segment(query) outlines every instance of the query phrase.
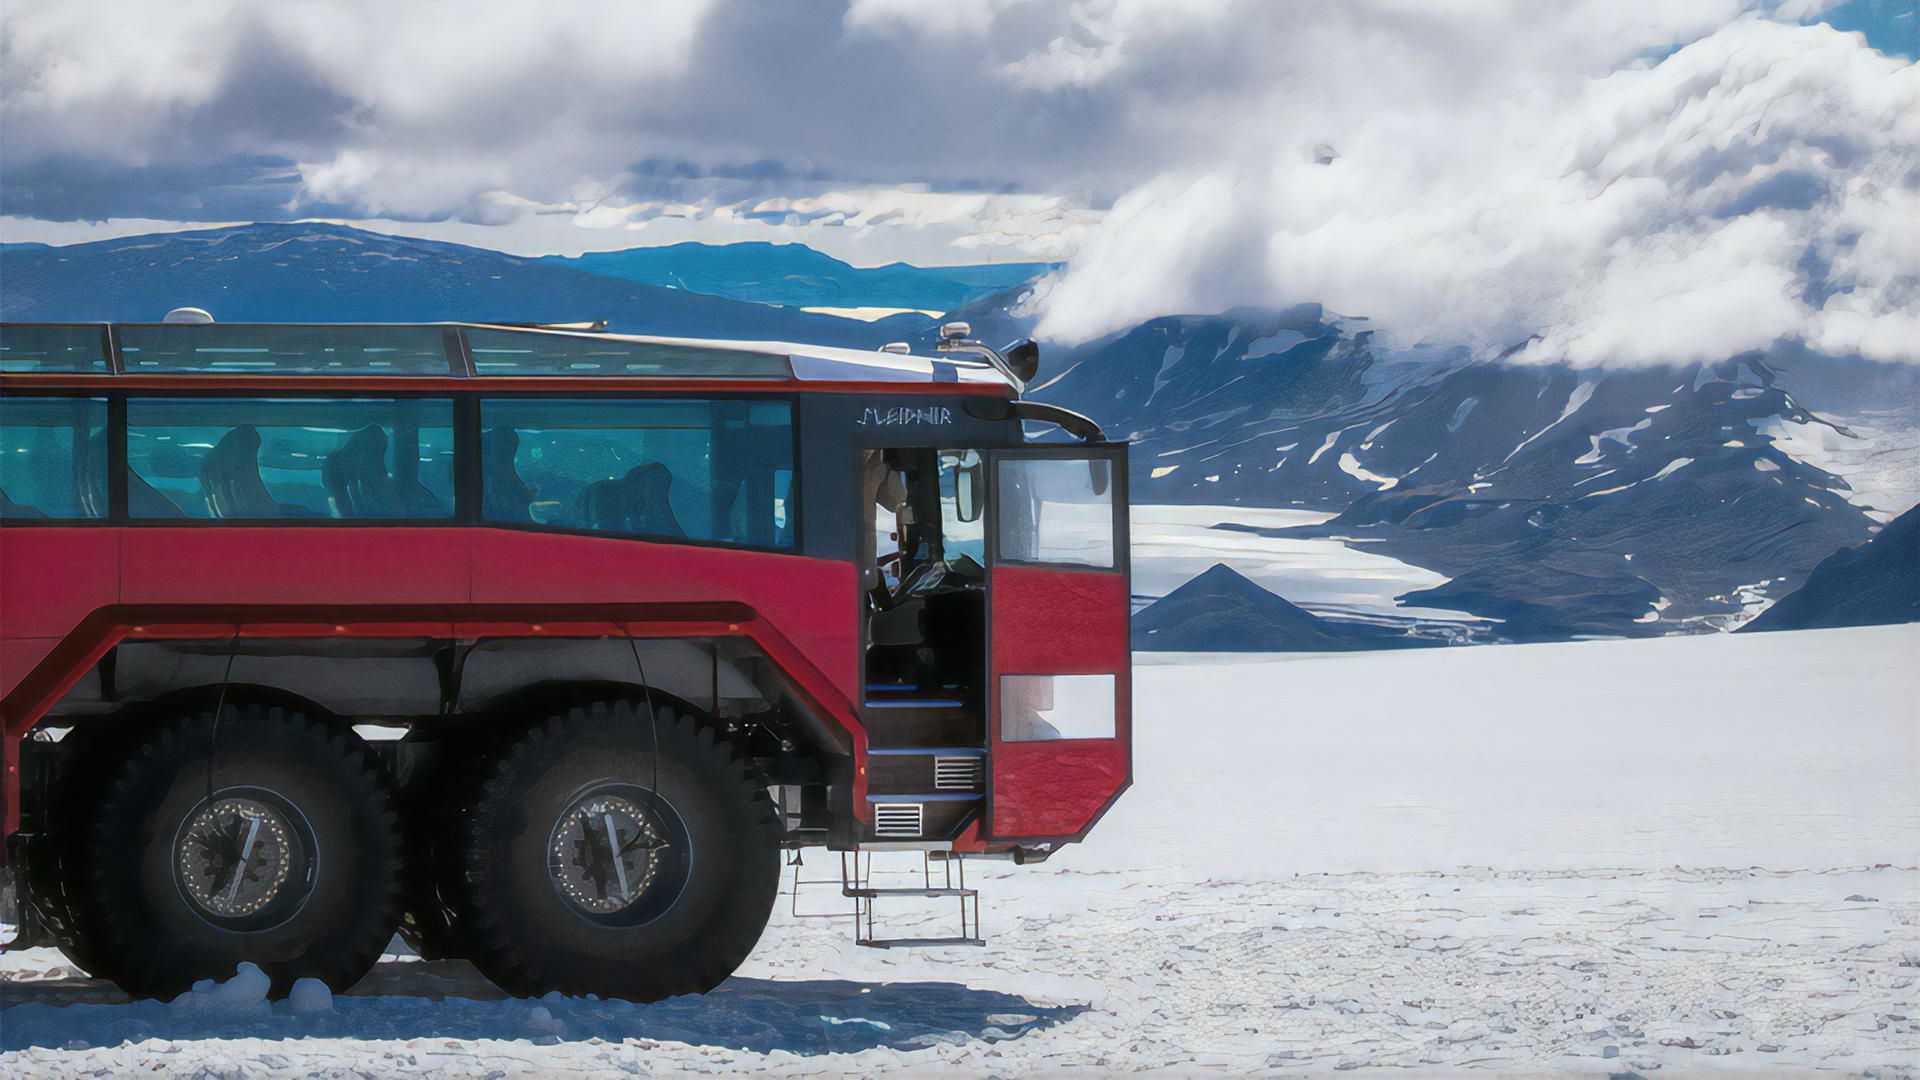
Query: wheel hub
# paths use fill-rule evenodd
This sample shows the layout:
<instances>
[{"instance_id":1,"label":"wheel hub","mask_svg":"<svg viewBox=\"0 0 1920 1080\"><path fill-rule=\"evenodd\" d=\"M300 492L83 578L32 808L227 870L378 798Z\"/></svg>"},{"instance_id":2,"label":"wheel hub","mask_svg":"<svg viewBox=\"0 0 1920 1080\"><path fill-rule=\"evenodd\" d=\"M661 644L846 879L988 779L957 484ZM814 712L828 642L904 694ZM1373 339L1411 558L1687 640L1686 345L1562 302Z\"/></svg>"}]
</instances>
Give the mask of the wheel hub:
<instances>
[{"instance_id":1,"label":"wheel hub","mask_svg":"<svg viewBox=\"0 0 1920 1080\"><path fill-rule=\"evenodd\" d=\"M562 814L554 827L548 848L549 875L562 897L585 914L602 917L618 915L634 907L658 882L671 845L662 824L636 800L617 795L590 792L574 801Z\"/></svg>"},{"instance_id":2,"label":"wheel hub","mask_svg":"<svg viewBox=\"0 0 1920 1080\"><path fill-rule=\"evenodd\" d=\"M220 922L252 919L292 891L291 884L306 880L307 848L286 812L260 799L232 795L206 803L186 820L175 841L175 870L182 892L202 914Z\"/></svg>"}]
</instances>

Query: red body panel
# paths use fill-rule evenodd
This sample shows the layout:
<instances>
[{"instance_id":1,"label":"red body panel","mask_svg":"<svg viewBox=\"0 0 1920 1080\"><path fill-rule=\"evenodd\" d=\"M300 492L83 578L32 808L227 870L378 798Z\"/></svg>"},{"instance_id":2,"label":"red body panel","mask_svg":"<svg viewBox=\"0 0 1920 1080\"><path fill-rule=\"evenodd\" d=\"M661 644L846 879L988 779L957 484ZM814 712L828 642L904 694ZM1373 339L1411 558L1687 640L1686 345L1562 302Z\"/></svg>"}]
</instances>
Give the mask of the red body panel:
<instances>
[{"instance_id":1,"label":"red body panel","mask_svg":"<svg viewBox=\"0 0 1920 1080\"><path fill-rule=\"evenodd\" d=\"M5 834L18 829L18 741L106 650L124 637L288 636L346 633L380 636L468 633L740 634L754 639L822 710L851 732L857 764L864 764L865 738L853 705L858 678L858 635L847 601L857 587L851 564L796 556L584 536L473 528L315 528L275 527L0 529L0 657L6 680L0 706L5 768Z\"/></svg>"},{"instance_id":2,"label":"red body panel","mask_svg":"<svg viewBox=\"0 0 1920 1080\"><path fill-rule=\"evenodd\" d=\"M1129 598L1127 578L1119 573L1003 565L992 570L992 688L990 834L994 839L1079 837L1128 784L1131 776ZM1115 734L1110 738L1008 743L1002 738L998 686L1000 676L1011 674L1111 674L1115 676Z\"/></svg>"},{"instance_id":3,"label":"red body panel","mask_svg":"<svg viewBox=\"0 0 1920 1080\"><path fill-rule=\"evenodd\" d=\"M46 388L85 393L132 390L204 390L217 393L240 392L462 392L511 393L527 391L596 394L639 391L650 393L773 393L970 396L1010 398L1007 386L993 382L821 381L790 379L705 379L642 377L488 376L471 379L449 376L253 375L171 373L165 374L0 373L0 390Z\"/></svg>"},{"instance_id":4,"label":"red body panel","mask_svg":"<svg viewBox=\"0 0 1920 1080\"><path fill-rule=\"evenodd\" d=\"M119 602L127 604L300 604L379 605L469 603L469 566L464 554L464 530L421 528L326 528L225 526L123 530L123 580Z\"/></svg>"},{"instance_id":5,"label":"red body panel","mask_svg":"<svg viewBox=\"0 0 1920 1080\"><path fill-rule=\"evenodd\" d=\"M0 529L0 653L6 657L0 679L0 696L10 691L26 672L90 612L119 600L119 529L57 528Z\"/></svg>"},{"instance_id":6,"label":"red body panel","mask_svg":"<svg viewBox=\"0 0 1920 1080\"><path fill-rule=\"evenodd\" d=\"M614 538L552 536L526 532L481 529L464 532L472 544L472 601L479 604L662 603L725 600L744 602L827 675L837 692L850 702L856 699L859 673L859 636L849 599L858 593L852 564L786 555L646 543ZM568 543L564 564L551 556L556 538Z\"/></svg>"}]
</instances>

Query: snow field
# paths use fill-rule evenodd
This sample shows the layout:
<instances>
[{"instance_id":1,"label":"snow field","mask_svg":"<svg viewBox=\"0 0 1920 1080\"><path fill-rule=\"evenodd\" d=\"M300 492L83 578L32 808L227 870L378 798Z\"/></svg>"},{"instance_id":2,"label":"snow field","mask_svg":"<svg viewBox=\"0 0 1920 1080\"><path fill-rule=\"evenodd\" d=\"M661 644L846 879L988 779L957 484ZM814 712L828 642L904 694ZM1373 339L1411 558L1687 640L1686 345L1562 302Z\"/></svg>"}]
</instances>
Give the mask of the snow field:
<instances>
[{"instance_id":1,"label":"snow field","mask_svg":"<svg viewBox=\"0 0 1920 1080\"><path fill-rule=\"evenodd\" d=\"M794 919L783 893L765 939L741 973L712 996L643 1006L575 999L503 1000L465 964L393 960L331 1005L260 1001L237 979L188 997L231 996L226 1007L124 1002L43 949L0 957L0 1074L75 1076L160 1071L239 1076L697 1074L750 1068L780 1075L955 1071L1001 1075L1135 1071L1796 1071L1823 1068L1897 1075L1920 1071L1920 688L1920 626L1742 636L1274 658L1138 656L1135 785L1085 843L1036 868L993 864L968 871L983 888L987 948L886 952L856 948L846 919ZM951 902L881 908L883 932L951 932ZM801 910L825 910L833 889L805 890ZM816 853L802 869L811 880L833 871Z\"/></svg>"}]
</instances>

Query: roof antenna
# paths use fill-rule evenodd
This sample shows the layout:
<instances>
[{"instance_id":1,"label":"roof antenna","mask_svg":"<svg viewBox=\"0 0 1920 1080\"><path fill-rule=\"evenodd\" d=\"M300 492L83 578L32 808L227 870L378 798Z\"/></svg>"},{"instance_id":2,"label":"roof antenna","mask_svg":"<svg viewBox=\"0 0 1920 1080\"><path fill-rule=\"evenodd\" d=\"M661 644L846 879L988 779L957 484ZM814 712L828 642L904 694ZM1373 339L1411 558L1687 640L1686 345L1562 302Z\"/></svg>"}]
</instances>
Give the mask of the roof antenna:
<instances>
[{"instance_id":1,"label":"roof antenna","mask_svg":"<svg viewBox=\"0 0 1920 1080\"><path fill-rule=\"evenodd\" d=\"M214 317L205 309L187 306L174 308L166 313L162 320L163 324L182 325L202 325L215 323Z\"/></svg>"}]
</instances>

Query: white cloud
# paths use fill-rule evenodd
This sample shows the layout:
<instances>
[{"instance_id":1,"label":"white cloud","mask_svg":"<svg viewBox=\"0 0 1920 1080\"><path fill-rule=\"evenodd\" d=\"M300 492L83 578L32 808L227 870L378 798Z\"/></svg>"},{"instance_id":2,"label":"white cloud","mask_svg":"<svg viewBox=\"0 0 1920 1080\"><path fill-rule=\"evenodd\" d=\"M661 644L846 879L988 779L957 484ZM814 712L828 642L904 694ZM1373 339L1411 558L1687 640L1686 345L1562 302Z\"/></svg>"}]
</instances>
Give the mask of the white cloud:
<instances>
[{"instance_id":1,"label":"white cloud","mask_svg":"<svg viewBox=\"0 0 1920 1080\"><path fill-rule=\"evenodd\" d=\"M908 31L931 38L968 38L983 35L990 29L997 12L1009 6L1006 0L968 0L962 3L951 0L852 0L844 15L845 24L851 29L884 32L897 30Z\"/></svg>"},{"instance_id":2,"label":"white cloud","mask_svg":"<svg viewBox=\"0 0 1920 1080\"><path fill-rule=\"evenodd\" d=\"M1627 59L1648 45L1624 24L1595 26L1601 46L1552 57L1468 55L1450 62L1383 54L1363 74L1408 104L1361 113L1335 101L1313 111L1314 127L1289 116L1284 95L1235 131L1246 142L1199 167L1158 177L1119 200L1051 292L1042 331L1072 341L1123 328L1144 315L1312 299L1374 320L1400 338L1470 342L1494 351L1538 335L1524 356L1587 363L1711 360L1789 337L1886 359L1920 359L1920 225L1920 69L1867 49L1856 36L1748 17L1723 25L1655 64ZM1313 70L1331 97L1351 91L1372 107L1380 97L1324 64ZM1307 138L1323 131L1334 160L1319 164ZM1570 79L1532 70L1553 59L1582 75ZM1535 38L1550 41L1568 28L1541 27ZM1506 71L1471 70L1498 60Z\"/></svg>"},{"instance_id":3,"label":"white cloud","mask_svg":"<svg viewBox=\"0 0 1920 1080\"><path fill-rule=\"evenodd\" d=\"M21 215L77 224L24 230L50 236L105 217L212 219L323 214L518 251L567 251L676 240L799 239L857 263L1074 257L1041 301L1048 335L1084 339L1160 314L1319 301L1411 339L1467 341L1493 350L1534 338L1527 355L1606 363L1710 357L1794 335L1823 348L1911 359L1920 315L1920 71L1822 27L1800 27L1830 0L1300 0L851 0L838 13L818 5L579 5L187 2L165 6L76 2L0 5L0 215L11 239Z\"/></svg>"}]
</instances>

